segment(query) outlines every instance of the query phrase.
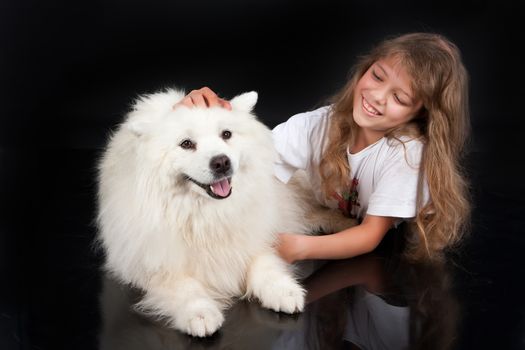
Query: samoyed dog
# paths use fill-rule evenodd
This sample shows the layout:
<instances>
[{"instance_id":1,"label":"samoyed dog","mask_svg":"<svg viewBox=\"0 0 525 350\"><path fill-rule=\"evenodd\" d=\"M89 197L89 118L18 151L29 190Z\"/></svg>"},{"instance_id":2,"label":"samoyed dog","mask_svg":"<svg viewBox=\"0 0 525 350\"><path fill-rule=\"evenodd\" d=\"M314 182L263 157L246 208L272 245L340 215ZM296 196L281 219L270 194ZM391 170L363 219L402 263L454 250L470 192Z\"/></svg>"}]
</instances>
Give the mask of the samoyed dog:
<instances>
[{"instance_id":1,"label":"samoyed dog","mask_svg":"<svg viewBox=\"0 0 525 350\"><path fill-rule=\"evenodd\" d=\"M125 120L111 137L99 163L98 212L99 240L106 253L105 268L122 282L139 288L145 293L136 306L138 310L163 319L170 326L194 336L206 336L215 332L224 322L223 312L236 297L256 299L265 307L279 312L292 313L303 311L305 292L294 276L289 265L280 258L274 249L277 232L309 233L320 227L331 229L336 225L351 225L340 216L314 214L310 195L296 184L284 185L274 177L273 165L276 158L271 131L251 113L257 99L255 91L243 94L231 99L232 109L173 107L185 94L175 89L140 97Z\"/></svg>"}]
</instances>

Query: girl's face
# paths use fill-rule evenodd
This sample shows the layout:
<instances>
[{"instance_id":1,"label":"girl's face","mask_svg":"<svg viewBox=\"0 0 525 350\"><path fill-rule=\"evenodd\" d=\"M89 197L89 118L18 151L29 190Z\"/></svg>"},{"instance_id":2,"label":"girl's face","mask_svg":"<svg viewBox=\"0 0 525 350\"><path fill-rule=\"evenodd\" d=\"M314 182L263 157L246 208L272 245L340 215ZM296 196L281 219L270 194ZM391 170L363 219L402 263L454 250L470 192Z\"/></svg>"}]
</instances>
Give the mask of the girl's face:
<instances>
[{"instance_id":1,"label":"girl's face","mask_svg":"<svg viewBox=\"0 0 525 350\"><path fill-rule=\"evenodd\" d=\"M414 97L414 93L411 88L411 78L395 56L376 61L365 73L360 79L357 84L354 91L353 112L354 121L359 125L364 132L374 138L378 138L383 137L388 130L406 123L417 115L422 106L422 102Z\"/></svg>"}]
</instances>

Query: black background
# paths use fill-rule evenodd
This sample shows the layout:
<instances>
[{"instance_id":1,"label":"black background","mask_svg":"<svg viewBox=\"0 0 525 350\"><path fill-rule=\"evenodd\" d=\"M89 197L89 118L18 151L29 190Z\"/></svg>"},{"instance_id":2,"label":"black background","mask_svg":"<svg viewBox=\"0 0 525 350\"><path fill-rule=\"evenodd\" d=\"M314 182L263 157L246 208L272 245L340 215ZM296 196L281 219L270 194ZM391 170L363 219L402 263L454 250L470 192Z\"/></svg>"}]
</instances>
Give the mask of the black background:
<instances>
[{"instance_id":1,"label":"black background","mask_svg":"<svg viewBox=\"0 0 525 350\"><path fill-rule=\"evenodd\" d=\"M386 36L418 30L442 33L459 46L471 79L472 145L467 165L473 188L475 212L473 233L462 258L469 279L458 284L465 298L474 300L465 316L470 321L463 331L462 348L525 348L523 249L524 186L519 170L522 160L523 95L521 90L523 66L518 49L523 46L522 26L523 14L515 1L313 1L121 1L4 1L0 2L0 208L1 212L0 263L2 283L0 348L58 348L74 343L90 349L97 326L96 300L89 294L97 289L100 256L90 248L93 236L95 161L109 134L138 95L173 86L189 90L206 85L227 99L249 89L259 91L259 101L254 112L271 128L296 113L316 107L342 86L356 57Z\"/></svg>"}]
</instances>

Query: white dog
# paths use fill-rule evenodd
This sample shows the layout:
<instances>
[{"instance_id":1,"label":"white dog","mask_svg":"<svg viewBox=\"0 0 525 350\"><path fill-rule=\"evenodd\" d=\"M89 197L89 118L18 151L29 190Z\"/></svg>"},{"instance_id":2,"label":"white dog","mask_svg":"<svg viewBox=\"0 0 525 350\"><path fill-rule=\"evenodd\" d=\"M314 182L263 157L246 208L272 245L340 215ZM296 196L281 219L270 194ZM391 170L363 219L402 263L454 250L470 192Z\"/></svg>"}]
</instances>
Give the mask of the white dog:
<instances>
[{"instance_id":1,"label":"white dog","mask_svg":"<svg viewBox=\"0 0 525 350\"><path fill-rule=\"evenodd\" d=\"M140 288L146 293L137 306L141 310L164 319L173 327L194 336L206 336L215 332L224 321L223 311L234 297L257 298L264 307L287 313L299 312L303 309L305 292L293 275L289 267L273 250L277 232L307 233L318 227L339 225L330 214L312 225L308 224L313 201L306 192L296 194L297 190L281 183L273 176L273 166L276 155L270 130L250 113L258 98L255 92L246 93L231 99L232 111L221 108L188 108L182 105L173 111L173 105L183 98L183 92L168 90L140 98L129 115L112 137L99 164L99 239L106 252L106 268L123 282Z\"/></svg>"}]
</instances>

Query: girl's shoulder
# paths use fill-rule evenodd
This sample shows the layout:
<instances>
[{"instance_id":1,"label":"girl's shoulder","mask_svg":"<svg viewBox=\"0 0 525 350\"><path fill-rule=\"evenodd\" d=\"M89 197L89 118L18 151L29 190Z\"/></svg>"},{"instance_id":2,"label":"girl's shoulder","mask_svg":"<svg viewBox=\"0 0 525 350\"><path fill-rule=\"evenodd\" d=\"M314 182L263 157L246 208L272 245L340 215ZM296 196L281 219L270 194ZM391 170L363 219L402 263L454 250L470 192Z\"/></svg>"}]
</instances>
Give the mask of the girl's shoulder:
<instances>
[{"instance_id":1,"label":"girl's shoulder","mask_svg":"<svg viewBox=\"0 0 525 350\"><path fill-rule=\"evenodd\" d=\"M316 109L296 114L290 117L286 123L289 124L294 124L300 126L311 128L316 126L320 124L324 124L328 122L331 111L331 106L327 105L329 106L324 106Z\"/></svg>"},{"instance_id":2,"label":"girl's shoulder","mask_svg":"<svg viewBox=\"0 0 525 350\"><path fill-rule=\"evenodd\" d=\"M294 139L302 139L307 140L313 146L318 147L324 143L325 136L329 128L330 106L324 106L313 110L296 114L292 116L286 121L276 126L273 130L274 135L280 138L286 137Z\"/></svg>"},{"instance_id":3,"label":"girl's shoulder","mask_svg":"<svg viewBox=\"0 0 525 350\"><path fill-rule=\"evenodd\" d=\"M418 136L400 135L401 136L389 137L384 138L386 146L392 149L404 149L408 148L413 149L422 149L424 146L423 138Z\"/></svg>"},{"instance_id":4,"label":"girl's shoulder","mask_svg":"<svg viewBox=\"0 0 525 350\"><path fill-rule=\"evenodd\" d=\"M387 159L394 161L398 159L403 158L410 164L414 164L415 165L420 163L421 158L424 147L424 143L422 137L404 136L397 136L399 137L384 138L384 147L383 151Z\"/></svg>"}]
</instances>

